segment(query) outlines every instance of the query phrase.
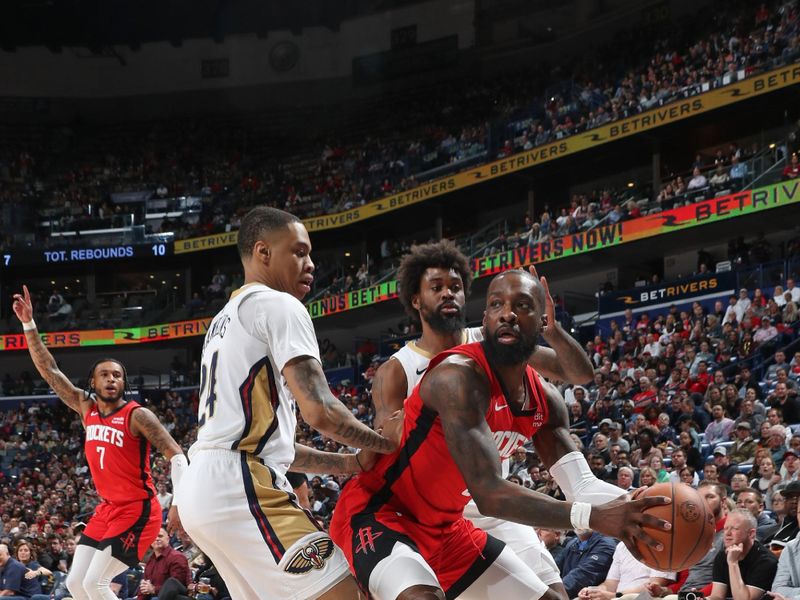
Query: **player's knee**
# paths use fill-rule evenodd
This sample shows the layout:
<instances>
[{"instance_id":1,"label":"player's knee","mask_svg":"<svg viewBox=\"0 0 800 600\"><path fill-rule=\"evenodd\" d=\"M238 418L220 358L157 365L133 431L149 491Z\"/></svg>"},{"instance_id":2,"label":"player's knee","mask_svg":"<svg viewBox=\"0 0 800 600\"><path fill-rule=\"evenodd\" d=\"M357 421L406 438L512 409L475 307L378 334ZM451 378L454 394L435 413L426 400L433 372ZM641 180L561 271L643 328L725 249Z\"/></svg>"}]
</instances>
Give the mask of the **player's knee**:
<instances>
[{"instance_id":1,"label":"player's knee","mask_svg":"<svg viewBox=\"0 0 800 600\"><path fill-rule=\"evenodd\" d=\"M71 569L65 580L65 583L69 591L74 594L85 595L85 590L84 584L85 578L85 573L80 573Z\"/></svg>"},{"instance_id":2,"label":"player's knee","mask_svg":"<svg viewBox=\"0 0 800 600\"><path fill-rule=\"evenodd\" d=\"M397 598L397 600L446 600L444 592L440 589L428 586L418 585L407 588Z\"/></svg>"}]
</instances>

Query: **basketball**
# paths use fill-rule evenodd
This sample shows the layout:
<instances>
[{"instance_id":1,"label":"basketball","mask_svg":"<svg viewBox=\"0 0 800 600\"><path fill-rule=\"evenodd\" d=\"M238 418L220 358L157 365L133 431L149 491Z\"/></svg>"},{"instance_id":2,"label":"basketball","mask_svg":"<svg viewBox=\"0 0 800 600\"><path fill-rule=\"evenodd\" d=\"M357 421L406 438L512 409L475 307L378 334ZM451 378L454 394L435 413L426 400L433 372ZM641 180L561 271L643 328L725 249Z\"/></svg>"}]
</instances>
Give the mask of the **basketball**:
<instances>
[{"instance_id":1,"label":"basketball","mask_svg":"<svg viewBox=\"0 0 800 600\"><path fill-rule=\"evenodd\" d=\"M715 529L713 514L709 511L698 491L682 483L660 483L647 488L639 488L633 495L634 500L652 496L665 496L673 499L670 504L651 507L644 512L673 523L669 532L647 527L646 532L664 546L660 552L637 538L636 546L642 555L641 562L652 568L664 571L679 571L693 566L706 554L712 545Z\"/></svg>"}]
</instances>

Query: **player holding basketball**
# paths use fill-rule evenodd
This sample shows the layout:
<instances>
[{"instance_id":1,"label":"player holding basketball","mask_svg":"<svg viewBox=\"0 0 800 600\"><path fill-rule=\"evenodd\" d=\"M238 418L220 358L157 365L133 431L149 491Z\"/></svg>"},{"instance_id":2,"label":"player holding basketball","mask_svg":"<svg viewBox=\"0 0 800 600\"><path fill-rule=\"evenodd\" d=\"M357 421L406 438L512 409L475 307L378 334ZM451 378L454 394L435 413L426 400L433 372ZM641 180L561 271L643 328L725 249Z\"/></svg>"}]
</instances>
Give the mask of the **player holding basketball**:
<instances>
[{"instance_id":1,"label":"player holding basketball","mask_svg":"<svg viewBox=\"0 0 800 600\"><path fill-rule=\"evenodd\" d=\"M193 501L179 504L180 516L186 531L212 560L236 600L255 599L357 598L358 590L342 553L298 504L284 475L289 468L322 472L358 471L358 456L318 452L295 444L296 403L304 420L317 430L343 444L387 453L397 446L362 423L331 393L322 368L313 324L301 300L310 290L314 265L310 257L311 245L306 229L297 217L277 209L259 206L244 216L238 236L238 247L245 274L245 283L214 318L205 337L201 367L198 441L190 449L191 464L176 495Z\"/></svg>"},{"instance_id":2,"label":"player holding basketball","mask_svg":"<svg viewBox=\"0 0 800 600\"><path fill-rule=\"evenodd\" d=\"M437 355L405 404L404 426L398 451L378 459L375 468L351 481L340 497L331 527L332 538L342 547L362 588L380 600L435 598L557 598L559 594L549 589L509 547L463 518L463 509L471 495L483 515L525 524L560 529L592 529L623 540L637 557L634 538L658 545L641 527L645 526L671 528L668 523L642 512L647 507L670 502L664 497L628 502L621 498L593 508L588 501L620 496L620 491L596 486L594 477L585 477L574 462L562 462L576 451L568 432L565 403L553 386L543 382L527 363L544 325L545 291L538 278L524 271L510 271L495 277L489 287L484 317L485 341L462 345ZM538 453L569 497L580 497L582 502L560 502L504 480L499 461L532 436Z\"/></svg>"},{"instance_id":3,"label":"player holding basketball","mask_svg":"<svg viewBox=\"0 0 800 600\"><path fill-rule=\"evenodd\" d=\"M383 416L401 407L427 369L429 361L440 352L464 343L482 341L485 335L482 327L464 328L464 304L469 291L471 276L467 259L449 240L435 243L415 246L402 260L398 275L401 301L410 316L422 324L422 335L418 340L409 342L378 369L373 385L373 398L376 408L376 423L381 424ZM548 378L578 384L591 380L593 376L592 366L580 345L562 329L555 319L555 310L546 279L542 278L546 320L542 335L552 348L536 347L528 360L537 371ZM566 599L566 595L558 568L536 534L528 526L481 515L473 500L469 501L463 515L477 526L507 544L536 574L544 584ZM591 488L605 493L591 499L596 503L606 502L623 494L620 489L595 479L582 453L577 452L564 459L576 476L593 479ZM508 460L502 455L502 475L507 476Z\"/></svg>"},{"instance_id":4,"label":"player holding basketball","mask_svg":"<svg viewBox=\"0 0 800 600\"><path fill-rule=\"evenodd\" d=\"M22 323L31 357L39 373L64 403L79 414L86 433L84 452L97 491L102 499L80 538L66 582L72 597L78 600L115 600L109 584L113 578L139 562L158 534L161 524L161 510L151 476L150 467L151 444L171 462L174 487L178 487L179 479L186 466L186 459L180 447L160 423L153 413L132 400L126 400L127 376L124 366L115 359L104 359L96 362L90 370L87 391L75 387L62 372L40 338L33 316L33 308L28 288L24 286L22 295L14 294L13 310ZM174 518L176 508L172 507L169 514Z\"/></svg>"}]
</instances>

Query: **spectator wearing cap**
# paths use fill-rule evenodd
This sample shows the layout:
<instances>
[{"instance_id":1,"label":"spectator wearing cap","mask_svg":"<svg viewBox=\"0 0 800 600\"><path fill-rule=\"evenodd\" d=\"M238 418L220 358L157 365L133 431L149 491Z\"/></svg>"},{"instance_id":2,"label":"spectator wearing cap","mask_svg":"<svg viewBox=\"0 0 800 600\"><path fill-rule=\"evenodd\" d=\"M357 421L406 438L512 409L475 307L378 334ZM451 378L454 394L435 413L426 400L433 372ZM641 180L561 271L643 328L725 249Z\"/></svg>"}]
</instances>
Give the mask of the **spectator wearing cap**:
<instances>
[{"instance_id":1,"label":"spectator wearing cap","mask_svg":"<svg viewBox=\"0 0 800 600\"><path fill-rule=\"evenodd\" d=\"M622 424L616 421L611 422L609 434L609 448L615 444L619 446L621 450L627 453L630 453L630 443L622 435Z\"/></svg>"},{"instance_id":2,"label":"spectator wearing cap","mask_svg":"<svg viewBox=\"0 0 800 600\"><path fill-rule=\"evenodd\" d=\"M317 514L324 517L331 515L339 498L340 486L333 478L329 478L319 489L316 495L317 499L313 504L313 513Z\"/></svg>"},{"instance_id":3,"label":"spectator wearing cap","mask_svg":"<svg viewBox=\"0 0 800 600\"><path fill-rule=\"evenodd\" d=\"M752 464L757 450L757 445L751 434L751 426L749 422L745 420L735 425L734 442L730 448L729 456L731 461L740 464Z\"/></svg>"},{"instance_id":4,"label":"spectator wearing cap","mask_svg":"<svg viewBox=\"0 0 800 600\"><path fill-rule=\"evenodd\" d=\"M598 426L598 431L604 435L608 437L610 434L610 430L612 423L613 425L613 420L609 418L604 418L599 421Z\"/></svg>"},{"instance_id":5,"label":"spectator wearing cap","mask_svg":"<svg viewBox=\"0 0 800 600\"><path fill-rule=\"evenodd\" d=\"M726 416L725 409L721 404L717 404L712 407L712 417L713 419L705 429L705 441L712 446L720 442L729 441L734 428L734 421Z\"/></svg>"},{"instance_id":6,"label":"spectator wearing cap","mask_svg":"<svg viewBox=\"0 0 800 600\"><path fill-rule=\"evenodd\" d=\"M772 586L772 595L774 600L794 600L800 597L800 535L786 544L783 551L780 555L777 571ZM796 513L794 519L800 518L800 514ZM800 512L800 504L796 509Z\"/></svg>"},{"instance_id":7,"label":"spectator wearing cap","mask_svg":"<svg viewBox=\"0 0 800 600\"><path fill-rule=\"evenodd\" d=\"M779 521L777 530L772 537L768 539L771 549L778 555L788 543L796 537L799 531L797 514L798 508L798 499L800 496L800 481L794 481L782 486L776 486L776 491L780 491L780 496L784 499L785 505L783 510L784 514L783 518Z\"/></svg>"},{"instance_id":8,"label":"spectator wearing cap","mask_svg":"<svg viewBox=\"0 0 800 600\"><path fill-rule=\"evenodd\" d=\"M755 343L760 345L770 341L778 335L777 329L773 326L770 318L766 316L762 317L760 326L753 335L753 340Z\"/></svg>"},{"instance_id":9,"label":"spectator wearing cap","mask_svg":"<svg viewBox=\"0 0 800 600\"><path fill-rule=\"evenodd\" d=\"M719 482L725 485L730 485L731 478L738 472L738 465L732 463L727 453L727 447L719 445L715 447L713 453L714 463L717 467L718 472L717 476Z\"/></svg>"},{"instance_id":10,"label":"spectator wearing cap","mask_svg":"<svg viewBox=\"0 0 800 600\"><path fill-rule=\"evenodd\" d=\"M797 450L789 448L784 452L783 459L783 463L780 469L781 481L783 483L787 483L798 480L798 475L800 471L800 459Z\"/></svg>"}]
</instances>

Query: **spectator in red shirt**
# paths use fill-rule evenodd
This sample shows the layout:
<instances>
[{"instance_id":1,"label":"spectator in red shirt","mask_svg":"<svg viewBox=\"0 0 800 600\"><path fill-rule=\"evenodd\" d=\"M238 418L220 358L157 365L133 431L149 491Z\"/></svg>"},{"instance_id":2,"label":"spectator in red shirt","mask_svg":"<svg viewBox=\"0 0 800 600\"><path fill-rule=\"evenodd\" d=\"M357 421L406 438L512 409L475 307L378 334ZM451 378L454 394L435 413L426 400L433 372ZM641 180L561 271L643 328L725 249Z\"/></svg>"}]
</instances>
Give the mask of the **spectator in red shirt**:
<instances>
[{"instance_id":1,"label":"spectator in red shirt","mask_svg":"<svg viewBox=\"0 0 800 600\"><path fill-rule=\"evenodd\" d=\"M707 369L707 363L701 360L698 364L697 375L694 377L690 377L688 384L688 389L690 393L694 393L705 394L708 387L711 382L711 377Z\"/></svg>"},{"instance_id":2,"label":"spectator in red shirt","mask_svg":"<svg viewBox=\"0 0 800 600\"><path fill-rule=\"evenodd\" d=\"M169 536L166 529L162 528L152 546L153 552L146 564L143 578L140 585L137 600L148 600L157 597L161 588L168 579L173 578L188 587L191 582L191 573L187 559L183 554L173 549L169 544Z\"/></svg>"},{"instance_id":3,"label":"spectator in red shirt","mask_svg":"<svg viewBox=\"0 0 800 600\"><path fill-rule=\"evenodd\" d=\"M647 407L656 400L657 393L655 389L652 385L649 378L643 375L639 380L640 392L634 395L633 399L634 403L634 412L639 413L644 412Z\"/></svg>"},{"instance_id":4,"label":"spectator in red shirt","mask_svg":"<svg viewBox=\"0 0 800 600\"><path fill-rule=\"evenodd\" d=\"M793 154L791 158L791 162L784 168L783 173L783 179L785 180L794 179L800 177L800 164L798 161L798 154Z\"/></svg>"}]
</instances>

